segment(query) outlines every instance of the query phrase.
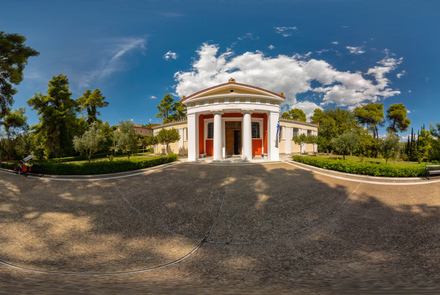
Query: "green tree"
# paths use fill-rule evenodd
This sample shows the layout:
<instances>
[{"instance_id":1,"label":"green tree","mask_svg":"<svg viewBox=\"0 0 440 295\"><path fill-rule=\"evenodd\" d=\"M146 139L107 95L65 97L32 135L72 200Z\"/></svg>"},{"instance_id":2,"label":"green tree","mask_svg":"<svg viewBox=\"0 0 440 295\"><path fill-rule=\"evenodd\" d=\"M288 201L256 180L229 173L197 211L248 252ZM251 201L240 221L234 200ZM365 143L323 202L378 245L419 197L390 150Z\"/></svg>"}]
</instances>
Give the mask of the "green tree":
<instances>
[{"instance_id":1,"label":"green tree","mask_svg":"<svg viewBox=\"0 0 440 295\"><path fill-rule=\"evenodd\" d=\"M355 134L351 132L346 132L336 138L331 139L331 143L335 150L343 155L343 159L345 160L345 155L349 153L350 153L351 156L353 152L358 147L359 143L359 137Z\"/></svg>"},{"instance_id":2,"label":"green tree","mask_svg":"<svg viewBox=\"0 0 440 295\"><path fill-rule=\"evenodd\" d=\"M432 145L432 159L440 160L440 124L437 122L435 122L435 124L430 123L430 132L432 136L436 138L434 139L433 137Z\"/></svg>"},{"instance_id":3,"label":"green tree","mask_svg":"<svg viewBox=\"0 0 440 295\"><path fill-rule=\"evenodd\" d=\"M100 150L101 146L105 141L105 137L102 135L100 133L97 122L93 122L90 126L88 130L81 136L75 136L73 140L74 147L76 151L86 155L89 163L92 155Z\"/></svg>"},{"instance_id":4,"label":"green tree","mask_svg":"<svg viewBox=\"0 0 440 295\"><path fill-rule=\"evenodd\" d=\"M321 150L326 150L328 154L331 148L332 150L331 140L346 132L354 132L359 133L361 129L358 122L355 120L353 112L348 110L343 110L339 108L330 108L323 110L319 109L315 109L314 113L311 117L311 122L316 124L319 123L318 132L318 148Z\"/></svg>"},{"instance_id":5,"label":"green tree","mask_svg":"<svg viewBox=\"0 0 440 295\"><path fill-rule=\"evenodd\" d=\"M150 147L155 145L158 144L158 138L156 136L152 135L148 136L147 136L142 139L142 143L145 147L146 146Z\"/></svg>"},{"instance_id":6,"label":"green tree","mask_svg":"<svg viewBox=\"0 0 440 295\"><path fill-rule=\"evenodd\" d=\"M37 93L26 102L33 110L37 110L39 116L39 124L32 127L37 133L41 134L44 141L45 152L47 156L55 156L59 157L73 154L74 151L72 139L79 127L80 121L77 120L76 114L79 110L77 101L71 98L68 79L65 75L61 74L52 78L48 85L47 96L41 93Z\"/></svg>"},{"instance_id":7,"label":"green tree","mask_svg":"<svg viewBox=\"0 0 440 295\"><path fill-rule=\"evenodd\" d=\"M358 150L360 154L365 156L370 157L374 156L377 149L377 143L375 139L370 135L366 129L361 129L358 134L359 138L359 143Z\"/></svg>"},{"instance_id":8,"label":"green tree","mask_svg":"<svg viewBox=\"0 0 440 295\"><path fill-rule=\"evenodd\" d=\"M433 138L429 130L422 129L418 137L417 142L417 158L419 163L423 162L425 160L429 160L429 153L432 147L431 144L433 140Z\"/></svg>"},{"instance_id":9,"label":"green tree","mask_svg":"<svg viewBox=\"0 0 440 295\"><path fill-rule=\"evenodd\" d=\"M287 112L283 112L281 116L281 118L287 119L291 119L291 117L289 113Z\"/></svg>"},{"instance_id":10,"label":"green tree","mask_svg":"<svg viewBox=\"0 0 440 295\"><path fill-rule=\"evenodd\" d=\"M354 113L355 118L362 124L366 126L368 130L372 131L374 139L375 137L378 145L379 139L378 128L383 125L384 121L383 120L385 116L383 110L383 103L368 103L370 104L365 104L355 108ZM376 157L378 157L379 149L376 149Z\"/></svg>"},{"instance_id":11,"label":"green tree","mask_svg":"<svg viewBox=\"0 0 440 295\"><path fill-rule=\"evenodd\" d=\"M166 154L168 155L169 148L169 144L177 141L180 140L180 136L179 132L175 129L174 128L170 129L165 129L161 128L163 129L158 133L157 138L158 142L166 146Z\"/></svg>"},{"instance_id":12,"label":"green tree","mask_svg":"<svg viewBox=\"0 0 440 295\"><path fill-rule=\"evenodd\" d=\"M104 123L97 122L100 133L105 139L101 146L101 147L100 151L105 152L111 151L110 150L113 145L114 139L114 130L107 121ZM117 129L117 128L118 127L114 128Z\"/></svg>"},{"instance_id":13,"label":"green tree","mask_svg":"<svg viewBox=\"0 0 440 295\"><path fill-rule=\"evenodd\" d=\"M306 116L304 112L300 109L296 108L292 109L289 112L291 119L297 120L301 121L306 122Z\"/></svg>"},{"instance_id":14,"label":"green tree","mask_svg":"<svg viewBox=\"0 0 440 295\"><path fill-rule=\"evenodd\" d=\"M395 104L391 105L387 110L387 115L386 117L390 124L387 128L387 131L396 133L400 131L401 132L407 131L411 123L410 119L407 118L407 111L405 107L402 103Z\"/></svg>"},{"instance_id":15,"label":"green tree","mask_svg":"<svg viewBox=\"0 0 440 295\"><path fill-rule=\"evenodd\" d=\"M379 149L386 162L387 163L389 159L393 159L394 160L398 158L400 148L399 137L397 136L392 132L390 132L385 139L379 141Z\"/></svg>"},{"instance_id":16,"label":"green tree","mask_svg":"<svg viewBox=\"0 0 440 295\"><path fill-rule=\"evenodd\" d=\"M301 147L305 144L311 144L319 142L317 137L313 135L309 135L301 134L299 135L297 134L293 136L292 139L295 143L300 145Z\"/></svg>"},{"instance_id":17,"label":"green tree","mask_svg":"<svg viewBox=\"0 0 440 295\"><path fill-rule=\"evenodd\" d=\"M181 102L174 102L174 98L169 94L166 94L162 100L159 106L157 106L159 112L156 116L157 118L161 118L163 119L162 123L166 123L178 120L183 120L186 116L186 112L184 106Z\"/></svg>"},{"instance_id":18,"label":"green tree","mask_svg":"<svg viewBox=\"0 0 440 295\"><path fill-rule=\"evenodd\" d=\"M186 113L184 105L179 101L176 101L174 104L173 108L174 114L170 117L171 121L177 121L182 120L186 118Z\"/></svg>"},{"instance_id":19,"label":"green tree","mask_svg":"<svg viewBox=\"0 0 440 295\"><path fill-rule=\"evenodd\" d=\"M430 123L430 131L432 135L436 137L436 138L440 140L440 124L437 122L435 122L435 124Z\"/></svg>"},{"instance_id":20,"label":"green tree","mask_svg":"<svg viewBox=\"0 0 440 295\"><path fill-rule=\"evenodd\" d=\"M8 120L7 117L14 102L13 97L17 92L17 89L13 88L13 85L18 85L23 79L23 71L28 61L28 58L34 56L38 56L39 52L25 45L26 37L16 34L7 34L0 30L0 125L6 126L19 125L14 122L11 117Z\"/></svg>"},{"instance_id":21,"label":"green tree","mask_svg":"<svg viewBox=\"0 0 440 295\"><path fill-rule=\"evenodd\" d=\"M133 123L131 121L127 120L125 121L121 121L117 122L119 123L118 129L116 132L116 145L117 149L122 149L126 154L127 152L128 159L130 158L130 154L135 154L137 151L138 147L138 143Z\"/></svg>"},{"instance_id":22,"label":"green tree","mask_svg":"<svg viewBox=\"0 0 440 295\"><path fill-rule=\"evenodd\" d=\"M86 111L87 115L87 123L90 124L93 122L98 121L98 120L97 116L101 115L97 108L100 108L107 107L110 103L105 101L104 102L105 98L99 89L95 89L92 94L91 90L87 90L83 95L83 96L77 99L82 111Z\"/></svg>"},{"instance_id":23,"label":"green tree","mask_svg":"<svg viewBox=\"0 0 440 295\"><path fill-rule=\"evenodd\" d=\"M3 129L1 124L0 127L0 167L2 162L2 151L10 158L15 156L13 155L23 155L24 151L19 152L17 149L20 141L22 140L22 136L27 132L29 127L27 123L27 117L25 116L26 108L23 107L15 110L11 113L10 110L4 120Z\"/></svg>"}]
</instances>

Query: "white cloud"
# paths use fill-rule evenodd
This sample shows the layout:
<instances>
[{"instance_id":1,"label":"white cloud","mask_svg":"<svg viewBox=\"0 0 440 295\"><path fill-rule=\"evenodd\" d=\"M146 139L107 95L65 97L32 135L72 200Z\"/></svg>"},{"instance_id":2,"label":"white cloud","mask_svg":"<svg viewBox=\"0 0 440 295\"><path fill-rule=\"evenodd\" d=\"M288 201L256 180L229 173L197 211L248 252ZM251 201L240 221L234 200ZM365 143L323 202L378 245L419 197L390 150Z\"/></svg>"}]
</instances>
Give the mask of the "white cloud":
<instances>
[{"instance_id":1,"label":"white cloud","mask_svg":"<svg viewBox=\"0 0 440 295\"><path fill-rule=\"evenodd\" d=\"M108 50L102 52L101 64L96 70L89 72L81 77L79 83L79 87L89 87L92 80L98 79L102 79L109 76L115 72L125 70L125 64L123 60L124 56L131 52L138 50L142 51L143 54L146 49L146 38L122 38L120 39L112 40L108 46Z\"/></svg>"},{"instance_id":2,"label":"white cloud","mask_svg":"<svg viewBox=\"0 0 440 295\"><path fill-rule=\"evenodd\" d=\"M363 48L359 46L360 47L356 47L346 46L346 47L350 52L350 54L356 54L356 55L365 53L365 49L364 51Z\"/></svg>"},{"instance_id":3,"label":"white cloud","mask_svg":"<svg viewBox=\"0 0 440 295\"><path fill-rule=\"evenodd\" d=\"M162 57L166 60L169 60L170 58L176 60L178 56L177 53L170 51L169 51Z\"/></svg>"},{"instance_id":4,"label":"white cloud","mask_svg":"<svg viewBox=\"0 0 440 295\"><path fill-rule=\"evenodd\" d=\"M339 44L339 42L337 41L332 41L334 42L330 42L335 45Z\"/></svg>"},{"instance_id":5,"label":"white cloud","mask_svg":"<svg viewBox=\"0 0 440 295\"><path fill-rule=\"evenodd\" d=\"M396 77L400 79L404 74L405 76L406 71L404 69L403 71L397 74Z\"/></svg>"},{"instance_id":6,"label":"white cloud","mask_svg":"<svg viewBox=\"0 0 440 295\"><path fill-rule=\"evenodd\" d=\"M270 45L267 47L271 50L275 49L275 47L276 46Z\"/></svg>"},{"instance_id":7,"label":"white cloud","mask_svg":"<svg viewBox=\"0 0 440 295\"><path fill-rule=\"evenodd\" d=\"M150 95L150 99L156 99L157 97L152 95L151 97Z\"/></svg>"},{"instance_id":8,"label":"white cloud","mask_svg":"<svg viewBox=\"0 0 440 295\"><path fill-rule=\"evenodd\" d=\"M289 109L292 109L297 108L303 110L306 115L307 119L311 119L309 118L314 114L314 110L317 108L318 108L322 109L323 108L313 102L307 101L302 101L300 102L295 102L294 104L290 105L289 104Z\"/></svg>"},{"instance_id":9,"label":"white cloud","mask_svg":"<svg viewBox=\"0 0 440 295\"><path fill-rule=\"evenodd\" d=\"M330 49L323 49L315 52L319 54L317 55L322 55L320 54L330 51Z\"/></svg>"},{"instance_id":10,"label":"white cloud","mask_svg":"<svg viewBox=\"0 0 440 295\"><path fill-rule=\"evenodd\" d=\"M297 27L275 27L276 32L277 34L281 34L284 38L285 37L291 36L294 30L297 30Z\"/></svg>"},{"instance_id":11,"label":"white cloud","mask_svg":"<svg viewBox=\"0 0 440 295\"><path fill-rule=\"evenodd\" d=\"M407 110L408 115L410 113L412 112L409 110Z\"/></svg>"},{"instance_id":12,"label":"white cloud","mask_svg":"<svg viewBox=\"0 0 440 295\"><path fill-rule=\"evenodd\" d=\"M400 92L389 87L390 81L384 76L397 67L402 62L402 58L398 59L386 57L378 62L379 66L372 67L365 73L359 72L343 72L336 69L326 61L314 59L304 55L296 54L292 56L282 55L275 57L269 57L260 52L247 52L236 57L231 50L218 54L219 46L204 43L197 51L199 58L194 61L192 69L186 72L182 71L175 73L174 77L176 81L175 91L178 96L188 95L212 86L225 83L232 77L239 83L253 85L279 93L283 92L286 98L285 105L293 106L300 106L306 110L308 115L316 107L330 104L351 107L370 101L375 102L379 100L399 94ZM297 94L305 93L309 91L316 94L319 98L317 102L303 101L299 102L296 98ZM310 86L313 80L321 84L315 87ZM374 78L367 79L363 76L370 76Z\"/></svg>"},{"instance_id":13,"label":"white cloud","mask_svg":"<svg viewBox=\"0 0 440 295\"><path fill-rule=\"evenodd\" d=\"M413 91L409 90L407 91L410 93Z\"/></svg>"},{"instance_id":14,"label":"white cloud","mask_svg":"<svg viewBox=\"0 0 440 295\"><path fill-rule=\"evenodd\" d=\"M258 36L254 37L252 33L246 33L245 36L242 37L238 37L238 40L250 39L253 40L258 40L259 38Z\"/></svg>"}]
</instances>

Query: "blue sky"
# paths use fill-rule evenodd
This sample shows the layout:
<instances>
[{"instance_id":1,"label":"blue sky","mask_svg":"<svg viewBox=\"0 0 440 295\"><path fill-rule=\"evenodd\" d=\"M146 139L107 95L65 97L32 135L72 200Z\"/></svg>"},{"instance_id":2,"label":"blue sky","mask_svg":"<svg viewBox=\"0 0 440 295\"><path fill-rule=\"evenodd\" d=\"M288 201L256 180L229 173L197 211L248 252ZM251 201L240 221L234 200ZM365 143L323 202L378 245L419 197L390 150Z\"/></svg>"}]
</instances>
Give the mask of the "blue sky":
<instances>
[{"instance_id":1,"label":"blue sky","mask_svg":"<svg viewBox=\"0 0 440 295\"><path fill-rule=\"evenodd\" d=\"M0 30L10 33L18 33L27 37L27 44L40 52L40 56L31 58L25 70L25 79L18 87L14 108L26 106L26 101L37 92L46 92L48 81L55 75L62 73L68 76L74 99L80 96L88 89L100 89L110 105L101 110L101 118L114 125L120 120L132 119L135 124L158 123L156 107L166 93L172 93L176 99L207 87L226 82L231 76L238 82L260 87L279 93L283 91L287 98L282 110L297 107L311 115L314 108L337 106L348 108L371 101L384 102L385 108L394 103L404 103L415 131L422 125L440 121L440 36L440 1L410 1L402 0L360 1L350 0L320 1L316 0L266 1L118 1L114 0L64 1L1 0ZM27 107L27 114L30 125L39 122L36 112Z\"/></svg>"}]
</instances>

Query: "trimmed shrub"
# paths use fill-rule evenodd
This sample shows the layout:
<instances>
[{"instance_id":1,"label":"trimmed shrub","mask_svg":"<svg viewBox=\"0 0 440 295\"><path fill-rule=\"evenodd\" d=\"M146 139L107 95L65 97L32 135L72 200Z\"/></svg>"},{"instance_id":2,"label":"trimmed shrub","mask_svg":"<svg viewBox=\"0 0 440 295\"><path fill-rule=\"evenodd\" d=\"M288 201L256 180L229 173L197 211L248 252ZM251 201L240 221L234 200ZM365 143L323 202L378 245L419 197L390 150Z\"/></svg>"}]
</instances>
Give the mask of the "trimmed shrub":
<instances>
[{"instance_id":1,"label":"trimmed shrub","mask_svg":"<svg viewBox=\"0 0 440 295\"><path fill-rule=\"evenodd\" d=\"M81 163L77 164L73 163L58 163L48 162L44 164L44 173L50 175L86 175L101 174L122 172L146 168L155 166L176 161L178 160L178 156L174 154L167 156L161 156L145 159L135 159L120 161L106 161L87 163ZM3 163L1 168L12 169L17 164Z\"/></svg>"},{"instance_id":2,"label":"trimmed shrub","mask_svg":"<svg viewBox=\"0 0 440 295\"><path fill-rule=\"evenodd\" d=\"M1 168L13 170L14 166L18 165L18 161L17 163L10 163L2 162L1 167Z\"/></svg>"},{"instance_id":3,"label":"trimmed shrub","mask_svg":"<svg viewBox=\"0 0 440 295\"><path fill-rule=\"evenodd\" d=\"M398 166L374 162L355 162L348 160L321 158L315 158L300 156L293 156L293 160L302 163L318 167L325 169L338 171L355 174L391 177L418 177L425 176L425 165L411 166Z\"/></svg>"}]
</instances>

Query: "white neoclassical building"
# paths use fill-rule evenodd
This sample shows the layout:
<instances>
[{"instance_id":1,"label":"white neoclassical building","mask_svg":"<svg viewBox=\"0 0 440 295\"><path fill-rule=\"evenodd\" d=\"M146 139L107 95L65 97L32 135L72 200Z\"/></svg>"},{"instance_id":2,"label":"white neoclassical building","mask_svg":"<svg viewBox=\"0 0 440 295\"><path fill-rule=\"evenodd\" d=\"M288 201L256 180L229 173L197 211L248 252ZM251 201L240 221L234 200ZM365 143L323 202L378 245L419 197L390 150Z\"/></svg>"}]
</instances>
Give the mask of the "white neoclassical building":
<instances>
[{"instance_id":1,"label":"white neoclassical building","mask_svg":"<svg viewBox=\"0 0 440 295\"><path fill-rule=\"evenodd\" d=\"M317 135L317 129L318 125L294 120L280 118L280 105L285 99L283 93L279 94L257 87L240 83L236 83L234 79L230 79L228 83L222 84L202 90L188 96L184 96L181 101L187 107L187 120L173 122L154 127L152 132L157 133L163 128L167 129L174 128L178 130L181 136L180 141L170 145L170 152L178 153L182 155L188 155L188 161L195 161L200 158L211 157L215 161L219 161L234 155L239 155L245 161L260 157L266 157L273 162L279 160L280 153L287 154L317 152L317 146L313 144L296 145L291 138L296 134ZM156 148L156 153L165 152L165 147L159 144Z\"/></svg>"}]
</instances>

